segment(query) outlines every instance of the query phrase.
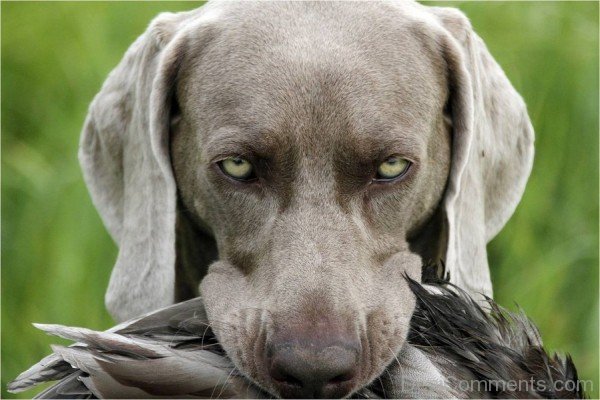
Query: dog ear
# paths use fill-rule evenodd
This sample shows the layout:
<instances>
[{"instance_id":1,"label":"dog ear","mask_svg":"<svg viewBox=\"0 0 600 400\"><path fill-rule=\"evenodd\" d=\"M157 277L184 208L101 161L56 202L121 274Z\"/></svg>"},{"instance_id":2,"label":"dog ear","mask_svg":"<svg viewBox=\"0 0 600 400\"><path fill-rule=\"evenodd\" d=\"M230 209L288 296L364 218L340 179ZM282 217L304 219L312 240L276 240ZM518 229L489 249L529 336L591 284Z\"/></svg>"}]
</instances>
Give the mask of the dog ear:
<instances>
[{"instance_id":1,"label":"dog ear","mask_svg":"<svg viewBox=\"0 0 600 400\"><path fill-rule=\"evenodd\" d=\"M118 257L112 273L106 296L107 309L118 320L124 320L148 311L173 303L175 298L175 254L176 186L171 167L169 152L169 130L172 99L176 77L187 43L187 31L213 19L210 8L176 14L166 13L159 15L128 50L119 65L112 71L90 106L81 137L79 157L85 180L94 203L111 235L119 247Z\"/></svg>"},{"instance_id":2,"label":"dog ear","mask_svg":"<svg viewBox=\"0 0 600 400\"><path fill-rule=\"evenodd\" d=\"M473 30L467 18L459 10L448 8L427 7L428 11L432 13L441 37L439 44L446 62L450 93L447 107L452 126L452 147L451 170L442 207L445 212L447 225L447 243L445 263L451 282L473 294L492 296L492 288L485 246L502 228L514 211L522 195L532 167L534 134L524 101L511 85L501 68L491 56L482 40Z\"/></svg>"}]
</instances>

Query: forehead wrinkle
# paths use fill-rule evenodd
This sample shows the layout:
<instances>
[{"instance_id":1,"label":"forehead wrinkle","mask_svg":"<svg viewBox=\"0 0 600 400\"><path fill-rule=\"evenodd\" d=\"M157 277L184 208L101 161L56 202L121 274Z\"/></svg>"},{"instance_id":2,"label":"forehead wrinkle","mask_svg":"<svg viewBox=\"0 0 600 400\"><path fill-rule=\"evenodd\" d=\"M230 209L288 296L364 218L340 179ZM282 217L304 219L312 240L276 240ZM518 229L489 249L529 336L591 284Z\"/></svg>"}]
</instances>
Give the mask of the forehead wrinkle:
<instances>
[{"instance_id":1,"label":"forehead wrinkle","mask_svg":"<svg viewBox=\"0 0 600 400\"><path fill-rule=\"evenodd\" d=\"M289 141L277 134L267 130L245 129L238 127L224 127L213 132L202 146L202 150L203 160L211 161L219 157L238 154L248 156L250 155L262 158L272 158L278 153L283 153L285 149L289 148Z\"/></svg>"},{"instance_id":2,"label":"forehead wrinkle","mask_svg":"<svg viewBox=\"0 0 600 400\"><path fill-rule=\"evenodd\" d=\"M420 133L419 130L413 129L391 128L393 129L379 129L361 134L351 134L348 138L344 138L344 143L337 147L342 151L349 153L359 161L364 162L373 162L378 161L382 157L398 154L414 159L416 161L424 157L427 147L427 139L428 133ZM344 158L348 158L347 154Z\"/></svg>"}]
</instances>

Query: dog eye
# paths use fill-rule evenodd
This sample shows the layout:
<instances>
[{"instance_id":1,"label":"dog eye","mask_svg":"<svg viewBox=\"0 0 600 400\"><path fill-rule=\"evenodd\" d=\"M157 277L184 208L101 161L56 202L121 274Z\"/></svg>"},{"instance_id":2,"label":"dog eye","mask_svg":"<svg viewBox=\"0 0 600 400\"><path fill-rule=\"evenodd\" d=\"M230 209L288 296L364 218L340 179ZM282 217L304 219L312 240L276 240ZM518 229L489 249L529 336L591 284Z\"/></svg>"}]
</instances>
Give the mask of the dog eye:
<instances>
[{"instance_id":1,"label":"dog eye","mask_svg":"<svg viewBox=\"0 0 600 400\"><path fill-rule=\"evenodd\" d=\"M399 156L391 156L378 166L377 170L376 181L389 181L400 177L404 175L408 170L411 164L410 161Z\"/></svg>"},{"instance_id":2,"label":"dog eye","mask_svg":"<svg viewBox=\"0 0 600 400\"><path fill-rule=\"evenodd\" d=\"M252 164L247 160L240 157L229 157L217 163L224 173L232 178L237 180L246 181L250 180L254 177L254 173Z\"/></svg>"}]
</instances>

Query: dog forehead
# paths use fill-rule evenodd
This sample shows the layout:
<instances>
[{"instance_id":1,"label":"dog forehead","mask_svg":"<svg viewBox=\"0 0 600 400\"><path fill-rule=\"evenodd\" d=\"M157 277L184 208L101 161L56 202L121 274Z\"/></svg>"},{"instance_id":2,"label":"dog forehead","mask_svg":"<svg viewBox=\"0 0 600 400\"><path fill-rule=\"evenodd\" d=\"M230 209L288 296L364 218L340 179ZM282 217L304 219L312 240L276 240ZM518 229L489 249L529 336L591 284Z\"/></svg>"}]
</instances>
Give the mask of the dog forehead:
<instances>
[{"instance_id":1,"label":"dog forehead","mask_svg":"<svg viewBox=\"0 0 600 400\"><path fill-rule=\"evenodd\" d=\"M294 2L232 3L226 5L208 38L191 35L186 56L179 75L177 92L182 108L195 132L210 135L225 126L239 126L255 131L282 132L293 134L339 132L369 135L374 132L430 131L432 121L443 107L447 94L443 61L432 40L409 15L386 3Z\"/></svg>"}]
</instances>

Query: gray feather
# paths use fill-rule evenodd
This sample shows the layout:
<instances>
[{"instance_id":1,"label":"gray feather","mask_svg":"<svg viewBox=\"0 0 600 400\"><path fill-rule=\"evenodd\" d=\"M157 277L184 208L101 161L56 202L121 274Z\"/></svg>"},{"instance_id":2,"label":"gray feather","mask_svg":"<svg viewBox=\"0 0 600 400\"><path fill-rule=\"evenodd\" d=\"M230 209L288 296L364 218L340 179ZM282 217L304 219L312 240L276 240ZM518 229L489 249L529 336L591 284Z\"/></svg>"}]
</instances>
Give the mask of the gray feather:
<instances>
[{"instance_id":1,"label":"gray feather","mask_svg":"<svg viewBox=\"0 0 600 400\"><path fill-rule=\"evenodd\" d=\"M55 354L51 354L17 376L17 378L8 384L8 391L14 393L18 393L44 382L59 380L72 374L74 370L70 365Z\"/></svg>"},{"instance_id":2,"label":"gray feather","mask_svg":"<svg viewBox=\"0 0 600 400\"><path fill-rule=\"evenodd\" d=\"M71 374L56 384L48 388L37 395L36 398L50 398L73 399L87 399L96 398L93 394L79 379L83 374L80 370Z\"/></svg>"}]
</instances>

